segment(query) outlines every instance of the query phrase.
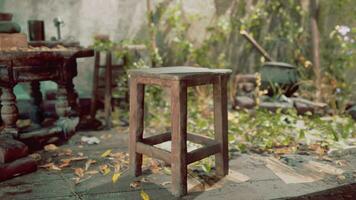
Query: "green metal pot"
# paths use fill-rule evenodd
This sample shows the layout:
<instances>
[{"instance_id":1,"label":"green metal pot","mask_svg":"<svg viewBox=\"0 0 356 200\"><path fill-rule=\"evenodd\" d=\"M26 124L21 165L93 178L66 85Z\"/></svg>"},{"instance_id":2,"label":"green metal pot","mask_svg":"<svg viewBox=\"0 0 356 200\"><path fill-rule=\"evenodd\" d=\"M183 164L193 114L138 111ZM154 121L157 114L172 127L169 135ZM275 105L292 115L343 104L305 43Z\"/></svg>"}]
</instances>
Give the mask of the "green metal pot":
<instances>
[{"instance_id":1,"label":"green metal pot","mask_svg":"<svg viewBox=\"0 0 356 200\"><path fill-rule=\"evenodd\" d=\"M295 66L286 63L280 62L265 62L260 71L261 75L261 85L262 89L264 89L268 90L268 95L272 96L278 94L276 93L280 88L283 93L283 94L289 97L293 95L293 93L297 91L298 87L297 83L298 83L299 78L297 70Z\"/></svg>"}]
</instances>

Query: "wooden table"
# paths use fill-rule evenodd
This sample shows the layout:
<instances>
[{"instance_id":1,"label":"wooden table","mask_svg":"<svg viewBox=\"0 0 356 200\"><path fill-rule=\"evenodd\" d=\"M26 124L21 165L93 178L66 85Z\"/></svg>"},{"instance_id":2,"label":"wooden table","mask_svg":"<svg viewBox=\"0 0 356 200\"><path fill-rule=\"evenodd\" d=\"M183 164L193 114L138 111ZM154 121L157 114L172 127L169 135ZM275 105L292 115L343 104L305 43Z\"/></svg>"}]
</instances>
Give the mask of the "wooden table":
<instances>
[{"instance_id":1,"label":"wooden table","mask_svg":"<svg viewBox=\"0 0 356 200\"><path fill-rule=\"evenodd\" d=\"M41 81L50 80L56 82L58 85L56 108L56 112L60 118L64 118L68 116L70 108L77 109L76 98L77 100L77 94L74 89L73 79L77 74L77 58L90 57L94 55L94 51L91 49L75 48L55 48L51 49L47 48L33 48L29 49L24 49L4 51L0 51L0 86L2 90L1 101L1 115L4 125L3 133L12 135L17 137L19 133L16 123L18 119L18 110L16 106L16 98L13 89L16 84L22 82L31 82L31 96L34 104L37 108L38 117L35 123L41 123L40 106L42 99L39 82Z\"/></svg>"}]
</instances>

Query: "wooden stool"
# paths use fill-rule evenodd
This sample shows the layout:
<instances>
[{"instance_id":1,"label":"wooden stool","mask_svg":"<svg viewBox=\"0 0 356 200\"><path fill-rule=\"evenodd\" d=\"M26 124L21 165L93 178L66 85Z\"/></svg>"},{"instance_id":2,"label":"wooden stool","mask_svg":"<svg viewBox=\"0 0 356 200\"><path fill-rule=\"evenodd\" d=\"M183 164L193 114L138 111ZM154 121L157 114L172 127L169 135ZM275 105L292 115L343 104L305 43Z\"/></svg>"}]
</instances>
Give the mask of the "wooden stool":
<instances>
[{"instance_id":1,"label":"wooden stool","mask_svg":"<svg viewBox=\"0 0 356 200\"><path fill-rule=\"evenodd\" d=\"M172 191L174 195L181 196L187 194L187 165L194 162L215 154L215 158L216 172L218 176L224 176L228 174L228 135L227 131L228 127L227 114L227 83L231 70L223 69L211 69L191 67L164 67L162 68L138 69L129 71L130 81L130 139L129 148L131 173L135 176L140 176L142 173L142 154L162 160L171 165L172 169ZM187 133L187 87L202 85L213 84L215 141L209 138ZM150 85L148 84L171 88L171 129L172 133L166 133L144 138L143 139L144 121L144 85ZM205 146L187 153L187 139L195 143L201 144ZM153 146L170 140L172 141L172 145L171 152Z\"/></svg>"}]
</instances>

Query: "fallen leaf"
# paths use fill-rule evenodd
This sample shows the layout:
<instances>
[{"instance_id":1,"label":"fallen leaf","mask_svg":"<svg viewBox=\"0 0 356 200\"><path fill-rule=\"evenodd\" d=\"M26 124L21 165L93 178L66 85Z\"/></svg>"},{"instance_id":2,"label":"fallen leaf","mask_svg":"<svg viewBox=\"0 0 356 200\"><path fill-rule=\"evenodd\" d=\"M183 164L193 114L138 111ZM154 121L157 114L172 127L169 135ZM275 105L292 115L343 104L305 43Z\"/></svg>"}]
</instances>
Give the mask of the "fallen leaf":
<instances>
[{"instance_id":1,"label":"fallen leaf","mask_svg":"<svg viewBox=\"0 0 356 200\"><path fill-rule=\"evenodd\" d=\"M90 145L95 144L99 144L100 142L100 141L97 137L91 136L93 137L82 136L81 141L81 142L86 143Z\"/></svg>"},{"instance_id":2,"label":"fallen leaf","mask_svg":"<svg viewBox=\"0 0 356 200\"><path fill-rule=\"evenodd\" d=\"M167 167L165 167L164 166L163 171L166 175L171 175L171 169Z\"/></svg>"},{"instance_id":3,"label":"fallen leaf","mask_svg":"<svg viewBox=\"0 0 356 200\"><path fill-rule=\"evenodd\" d=\"M63 159L60 160L63 162L67 160L74 161L79 161L88 159L88 157L84 156L86 157L75 157Z\"/></svg>"},{"instance_id":4,"label":"fallen leaf","mask_svg":"<svg viewBox=\"0 0 356 200\"><path fill-rule=\"evenodd\" d=\"M47 144L49 145L44 146L44 150L46 151L50 151L49 152L58 150L58 147L56 145L52 144Z\"/></svg>"},{"instance_id":5,"label":"fallen leaf","mask_svg":"<svg viewBox=\"0 0 356 200\"><path fill-rule=\"evenodd\" d=\"M150 200L150 197L149 196L145 191L141 190L140 195L142 199L143 200Z\"/></svg>"},{"instance_id":6,"label":"fallen leaf","mask_svg":"<svg viewBox=\"0 0 356 200\"><path fill-rule=\"evenodd\" d=\"M336 164L343 167L343 166L347 166L348 164L349 163L345 160L338 160L334 162L336 163Z\"/></svg>"},{"instance_id":7,"label":"fallen leaf","mask_svg":"<svg viewBox=\"0 0 356 200\"><path fill-rule=\"evenodd\" d=\"M102 155L101 153L101 157L105 157L109 156L112 151L110 148L109 150L105 151Z\"/></svg>"},{"instance_id":8,"label":"fallen leaf","mask_svg":"<svg viewBox=\"0 0 356 200\"><path fill-rule=\"evenodd\" d=\"M110 173L111 170L110 169L108 166L109 165L102 165L100 167L99 165L100 172L104 175L108 175L106 174Z\"/></svg>"},{"instance_id":9,"label":"fallen leaf","mask_svg":"<svg viewBox=\"0 0 356 200\"><path fill-rule=\"evenodd\" d=\"M147 178L143 177L139 180L144 183L150 182L149 181Z\"/></svg>"},{"instance_id":10,"label":"fallen leaf","mask_svg":"<svg viewBox=\"0 0 356 200\"><path fill-rule=\"evenodd\" d=\"M337 178L339 180L345 180L347 178L343 175L338 175Z\"/></svg>"},{"instance_id":11,"label":"fallen leaf","mask_svg":"<svg viewBox=\"0 0 356 200\"><path fill-rule=\"evenodd\" d=\"M72 154L72 150L68 148L64 149L63 150L64 154L67 156L71 156Z\"/></svg>"},{"instance_id":12,"label":"fallen leaf","mask_svg":"<svg viewBox=\"0 0 356 200\"><path fill-rule=\"evenodd\" d=\"M139 188L141 186L141 182L139 181L135 181L131 183L130 182L130 187L134 189Z\"/></svg>"},{"instance_id":13,"label":"fallen leaf","mask_svg":"<svg viewBox=\"0 0 356 200\"><path fill-rule=\"evenodd\" d=\"M96 163L96 161L94 160L89 159L85 164L85 171L86 171L90 168L91 164Z\"/></svg>"},{"instance_id":14,"label":"fallen leaf","mask_svg":"<svg viewBox=\"0 0 356 200\"><path fill-rule=\"evenodd\" d=\"M53 165L48 169L53 170L61 171L61 168L57 167L59 166Z\"/></svg>"},{"instance_id":15,"label":"fallen leaf","mask_svg":"<svg viewBox=\"0 0 356 200\"><path fill-rule=\"evenodd\" d=\"M64 159L60 161L62 161L62 163L57 167L61 168L68 167L70 164L71 160L69 159Z\"/></svg>"},{"instance_id":16,"label":"fallen leaf","mask_svg":"<svg viewBox=\"0 0 356 200\"><path fill-rule=\"evenodd\" d=\"M91 171L86 171L85 174L92 175L98 174L100 172L96 170L89 170Z\"/></svg>"},{"instance_id":17,"label":"fallen leaf","mask_svg":"<svg viewBox=\"0 0 356 200\"><path fill-rule=\"evenodd\" d=\"M29 156L36 161L40 161L42 159L41 155L37 153L32 153L34 154L30 154Z\"/></svg>"},{"instance_id":18,"label":"fallen leaf","mask_svg":"<svg viewBox=\"0 0 356 200\"><path fill-rule=\"evenodd\" d=\"M55 170L60 171L61 169L53 163L48 163L43 165L37 166L41 168L45 168L49 170Z\"/></svg>"},{"instance_id":19,"label":"fallen leaf","mask_svg":"<svg viewBox=\"0 0 356 200\"><path fill-rule=\"evenodd\" d=\"M115 163L114 166L114 170L115 172L119 172L121 170L121 166L120 163Z\"/></svg>"},{"instance_id":20,"label":"fallen leaf","mask_svg":"<svg viewBox=\"0 0 356 200\"><path fill-rule=\"evenodd\" d=\"M84 170L81 168L75 168L74 171L75 175L76 175L80 178L82 178L84 175Z\"/></svg>"},{"instance_id":21,"label":"fallen leaf","mask_svg":"<svg viewBox=\"0 0 356 200\"><path fill-rule=\"evenodd\" d=\"M37 166L40 168L48 168L53 165L55 164L53 163L48 163L46 164Z\"/></svg>"},{"instance_id":22,"label":"fallen leaf","mask_svg":"<svg viewBox=\"0 0 356 200\"><path fill-rule=\"evenodd\" d=\"M296 151L296 147L280 147L282 148L277 148L273 150L275 154L281 155L286 154L294 153Z\"/></svg>"},{"instance_id":23,"label":"fallen leaf","mask_svg":"<svg viewBox=\"0 0 356 200\"><path fill-rule=\"evenodd\" d=\"M112 179L113 183L116 183L119 178L121 175L120 173L114 173L114 176L113 174Z\"/></svg>"},{"instance_id":24,"label":"fallen leaf","mask_svg":"<svg viewBox=\"0 0 356 200\"><path fill-rule=\"evenodd\" d=\"M157 174L161 169L161 167L160 167L158 162L157 161L152 159L151 161L150 170L151 170L153 174Z\"/></svg>"},{"instance_id":25,"label":"fallen leaf","mask_svg":"<svg viewBox=\"0 0 356 200\"><path fill-rule=\"evenodd\" d=\"M77 177L73 178L75 181L75 183L76 185L90 179L92 177L90 176L87 177L83 179L81 179Z\"/></svg>"},{"instance_id":26,"label":"fallen leaf","mask_svg":"<svg viewBox=\"0 0 356 200\"><path fill-rule=\"evenodd\" d=\"M172 183L171 181L167 181L160 184L163 186L164 186L168 185Z\"/></svg>"}]
</instances>

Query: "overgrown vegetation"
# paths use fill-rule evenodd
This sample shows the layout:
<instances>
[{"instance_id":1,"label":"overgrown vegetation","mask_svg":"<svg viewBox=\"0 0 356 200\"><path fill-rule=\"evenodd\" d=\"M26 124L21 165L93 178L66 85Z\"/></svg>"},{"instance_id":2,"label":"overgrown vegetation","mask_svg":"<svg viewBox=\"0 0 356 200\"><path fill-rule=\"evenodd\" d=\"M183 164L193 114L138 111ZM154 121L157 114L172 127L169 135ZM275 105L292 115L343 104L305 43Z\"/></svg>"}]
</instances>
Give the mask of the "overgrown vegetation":
<instances>
[{"instance_id":1,"label":"overgrown vegetation","mask_svg":"<svg viewBox=\"0 0 356 200\"><path fill-rule=\"evenodd\" d=\"M148 15L150 23L149 28L155 37L155 45L148 45L152 62L156 65L170 66L175 65L187 65L217 68L232 68L235 73L249 73L258 71L264 61L239 34L241 30L246 30L256 38L276 60L290 63L296 66L301 76L299 95L312 100L315 92L313 65L311 61L309 17L308 9L301 1L287 0L252 1L231 1L229 8L218 14L213 18L199 42L190 33L193 24L202 18L198 15L190 15L183 10L181 1L170 2L164 1L158 5L154 11ZM275 152L275 149L288 148L293 152L316 144L325 152L330 148L344 145L344 140L351 137L356 137L356 127L354 121L344 114L347 102L351 100L352 89L355 85L355 81L350 83L348 76L356 71L355 59L356 31L351 17L348 21L332 21L333 27L326 28L324 24L332 19L325 17L325 12L332 12L341 14L350 5L356 5L350 0L338 1L334 11L334 3L322 2L323 12L320 19L321 32L323 99L332 109L334 115L323 117L312 115L298 116L295 110L280 111L273 113L264 110L229 112L229 146L231 151L241 151ZM213 126L211 94L211 87L193 88L189 92L189 132L204 134L208 136L213 136ZM146 124L153 129L170 129L170 114L169 99L164 99L165 91L155 87L147 87L146 106L150 112L146 114ZM130 59L129 68L139 68L151 66L147 61ZM212 159L207 159L197 163L207 172L211 169ZM104 44L96 43L98 47L102 46L112 48L113 44ZM337 25L337 23L351 23L344 25ZM146 41L147 45L153 41ZM155 46L154 50L149 48Z\"/></svg>"}]
</instances>

